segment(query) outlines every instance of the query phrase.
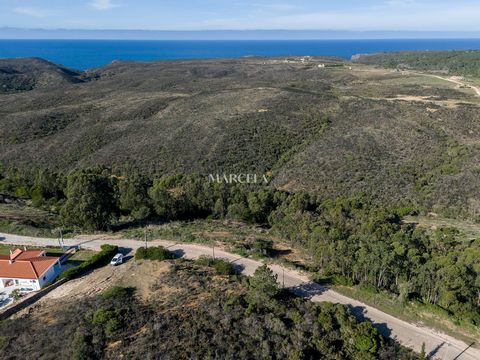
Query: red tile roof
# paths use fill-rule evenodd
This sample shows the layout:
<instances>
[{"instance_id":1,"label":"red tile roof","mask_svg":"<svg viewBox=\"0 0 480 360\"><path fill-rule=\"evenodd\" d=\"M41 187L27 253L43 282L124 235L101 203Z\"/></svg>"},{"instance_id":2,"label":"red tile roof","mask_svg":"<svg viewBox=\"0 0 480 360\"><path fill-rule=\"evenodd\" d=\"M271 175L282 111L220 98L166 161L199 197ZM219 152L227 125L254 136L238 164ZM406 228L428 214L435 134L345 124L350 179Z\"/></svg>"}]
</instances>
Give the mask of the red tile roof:
<instances>
[{"instance_id":1,"label":"red tile roof","mask_svg":"<svg viewBox=\"0 0 480 360\"><path fill-rule=\"evenodd\" d=\"M43 250L25 250L17 249L9 255L0 255L0 278L31 279L38 279L58 261L59 257L43 256L44 252Z\"/></svg>"}]
</instances>

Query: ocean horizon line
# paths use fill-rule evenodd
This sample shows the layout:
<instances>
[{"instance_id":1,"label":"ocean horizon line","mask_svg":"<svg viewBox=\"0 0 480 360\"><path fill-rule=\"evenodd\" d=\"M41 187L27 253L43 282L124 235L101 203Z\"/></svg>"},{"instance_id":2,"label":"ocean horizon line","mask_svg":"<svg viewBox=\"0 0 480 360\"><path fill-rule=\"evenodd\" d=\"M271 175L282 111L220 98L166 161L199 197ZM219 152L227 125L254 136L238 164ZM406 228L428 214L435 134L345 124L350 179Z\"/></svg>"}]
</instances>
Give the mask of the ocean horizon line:
<instances>
[{"instance_id":1,"label":"ocean horizon line","mask_svg":"<svg viewBox=\"0 0 480 360\"><path fill-rule=\"evenodd\" d=\"M37 28L22 28L0 27L0 39L5 40L11 39L16 40L26 39L39 40L43 39L48 40L128 40L157 40L162 41L175 40L272 40L364 40L417 39L421 40L438 39L480 39L480 31L449 31L439 30L431 31L413 30L409 31L397 30L332 30L326 29L322 30L314 29L293 30L283 29L253 29L237 30L233 29L227 30L215 29L191 30L159 30L137 29L71 29L57 28L53 29Z\"/></svg>"}]
</instances>

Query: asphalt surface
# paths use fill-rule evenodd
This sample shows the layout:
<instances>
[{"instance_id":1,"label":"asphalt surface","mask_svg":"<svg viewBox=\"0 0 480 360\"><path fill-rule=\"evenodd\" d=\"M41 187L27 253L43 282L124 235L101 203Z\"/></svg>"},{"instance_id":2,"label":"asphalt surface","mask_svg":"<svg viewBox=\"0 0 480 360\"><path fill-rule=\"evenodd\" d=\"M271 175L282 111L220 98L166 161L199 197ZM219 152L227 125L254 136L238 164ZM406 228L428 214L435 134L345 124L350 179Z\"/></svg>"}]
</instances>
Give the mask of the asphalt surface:
<instances>
[{"instance_id":1,"label":"asphalt surface","mask_svg":"<svg viewBox=\"0 0 480 360\"><path fill-rule=\"evenodd\" d=\"M325 301L347 305L358 318L371 320L383 335L394 338L403 345L419 352L425 342L426 353L430 355L429 359L454 360L480 360L480 349L471 347L467 344L452 337L429 328L408 323L358 301L347 297L312 282L304 275L296 271L276 265L269 266L276 275L279 283L297 294L316 302L321 302ZM227 259L232 262L240 273L248 276L253 274L256 268L262 264L261 262L229 253L203 245L193 244L177 243L170 241L157 240L148 242L148 246L164 246L178 255L190 259L195 259L202 255L212 255L215 250L215 257ZM123 239L107 239L83 240L76 238L64 240L65 245L80 245L83 249L99 250L101 245L106 243L119 246L125 251L134 250L144 245L142 241ZM54 239L27 237L0 233L0 243L9 244L43 246L59 246L58 240Z\"/></svg>"}]
</instances>

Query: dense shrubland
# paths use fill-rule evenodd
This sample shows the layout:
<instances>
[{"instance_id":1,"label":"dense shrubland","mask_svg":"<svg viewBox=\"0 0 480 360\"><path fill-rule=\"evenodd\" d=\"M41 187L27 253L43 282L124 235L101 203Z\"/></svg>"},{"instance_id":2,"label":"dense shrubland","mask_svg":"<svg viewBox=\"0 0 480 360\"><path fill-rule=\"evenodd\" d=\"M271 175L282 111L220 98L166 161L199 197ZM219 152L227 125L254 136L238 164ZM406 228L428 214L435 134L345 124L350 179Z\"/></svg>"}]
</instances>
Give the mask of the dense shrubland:
<instances>
[{"instance_id":1,"label":"dense shrubland","mask_svg":"<svg viewBox=\"0 0 480 360\"><path fill-rule=\"evenodd\" d=\"M0 94L0 164L26 169L47 169L62 172L99 165L111 166L133 164L148 176L199 173L273 173L273 186L289 190L314 192L324 197L355 196L368 193L380 206L405 199L426 210L457 218L480 218L480 178L477 173L480 122L477 99L473 92L455 88L453 84L429 77L409 76L364 66L317 68L316 63L340 63L339 59L316 58L303 65L300 60L245 58L239 59L115 63L80 74L74 72L68 76L72 81L58 81L57 74L65 74L66 69L37 60L3 60L0 67L13 77L27 75L34 78L40 68L52 82L50 86L13 94ZM455 58L457 53L411 54L425 59L427 69L437 66L428 56ZM127 210L143 199L123 199L121 210ZM469 58L464 67L474 66L477 53L463 53ZM143 217L152 209L136 207L135 217ZM16 75L7 69L20 67L22 71ZM130 187L135 185L124 182L118 186ZM395 101L398 96L412 101ZM8 90L10 81L3 79Z\"/></svg>"},{"instance_id":2,"label":"dense shrubland","mask_svg":"<svg viewBox=\"0 0 480 360\"><path fill-rule=\"evenodd\" d=\"M441 228L430 234L411 225L401 223L401 216L416 212L412 207L388 208L375 205L366 197L328 199L305 193L290 193L258 185L232 185L210 182L208 177L197 175L162 176L151 180L130 169L126 172L115 173L104 168L76 170L65 177L42 172L34 176L22 177L19 172L7 173L0 181L3 190L30 197L39 206L55 208L61 215L63 226L94 230L104 230L119 224L119 217L141 221L156 219L165 221L204 218L227 219L262 224L270 227L273 234L287 240L292 246L305 250L313 256L314 266L312 270L346 284L358 284L395 294L401 302L416 299L442 308L464 321L480 326L480 240L459 242L455 230Z\"/></svg>"},{"instance_id":3,"label":"dense shrubland","mask_svg":"<svg viewBox=\"0 0 480 360\"><path fill-rule=\"evenodd\" d=\"M152 290L152 299L162 299L146 303L138 301L131 288L114 287L97 296L61 304L53 310L38 309L36 315L30 315L0 323L0 358L19 359L27 352L31 358L51 358L96 359L100 358L185 359L199 358L222 359L341 359L417 359L416 355L385 339L367 322L359 323L345 306L326 303L317 304L298 298L277 288L273 274L265 267L259 268L252 278L213 276L213 271L204 265L182 262L173 265L171 272L162 276ZM43 317L48 318L54 311L55 321L38 321ZM165 287L175 291L162 292Z\"/></svg>"},{"instance_id":4,"label":"dense shrubland","mask_svg":"<svg viewBox=\"0 0 480 360\"><path fill-rule=\"evenodd\" d=\"M383 53L368 55L362 55L356 61L367 64L377 64L387 67L413 69L430 71L435 70L446 71L451 74L456 75L462 75L480 77L480 51L430 51L426 52L422 51L407 51L403 52L397 52Z\"/></svg>"}]
</instances>

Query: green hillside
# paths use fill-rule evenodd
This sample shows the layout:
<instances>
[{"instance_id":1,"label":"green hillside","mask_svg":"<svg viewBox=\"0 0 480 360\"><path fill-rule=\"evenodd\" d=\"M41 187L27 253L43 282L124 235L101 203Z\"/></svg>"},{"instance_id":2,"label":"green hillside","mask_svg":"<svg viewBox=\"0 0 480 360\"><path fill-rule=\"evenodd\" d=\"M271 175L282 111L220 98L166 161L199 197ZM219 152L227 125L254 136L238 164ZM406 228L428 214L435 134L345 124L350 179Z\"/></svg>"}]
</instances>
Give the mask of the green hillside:
<instances>
[{"instance_id":1,"label":"green hillside","mask_svg":"<svg viewBox=\"0 0 480 360\"><path fill-rule=\"evenodd\" d=\"M370 55L363 55L356 57L356 61L366 64L375 64L393 68L399 68L414 69L428 71L442 71L454 75L459 75L480 77L480 51L476 50L471 50L467 51L406 51L400 52L382 53Z\"/></svg>"},{"instance_id":2,"label":"green hillside","mask_svg":"<svg viewBox=\"0 0 480 360\"><path fill-rule=\"evenodd\" d=\"M149 174L208 173L273 173L273 186L292 191L305 190L329 197L366 195L381 203L411 203L420 209L445 213L450 216L474 217L479 208L478 146L480 125L479 98L470 89L458 88L449 82L413 74L406 75L358 64L342 63L337 59L313 58L281 58L277 59L245 58L246 59L170 61L147 63L119 62L76 75L71 82L53 75L64 69L47 66L40 77L49 79L48 86L22 92L0 94L0 162L3 166L30 170L46 168L61 172L75 168L130 163ZM19 60L1 60L0 69L10 68ZM38 60L32 58L30 67L38 69Z\"/></svg>"}]
</instances>

